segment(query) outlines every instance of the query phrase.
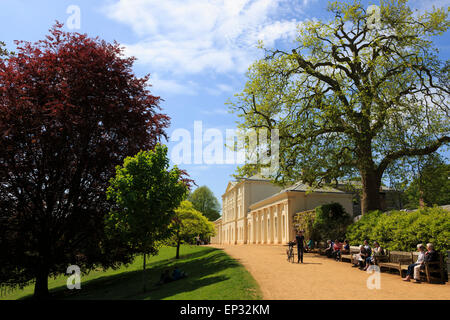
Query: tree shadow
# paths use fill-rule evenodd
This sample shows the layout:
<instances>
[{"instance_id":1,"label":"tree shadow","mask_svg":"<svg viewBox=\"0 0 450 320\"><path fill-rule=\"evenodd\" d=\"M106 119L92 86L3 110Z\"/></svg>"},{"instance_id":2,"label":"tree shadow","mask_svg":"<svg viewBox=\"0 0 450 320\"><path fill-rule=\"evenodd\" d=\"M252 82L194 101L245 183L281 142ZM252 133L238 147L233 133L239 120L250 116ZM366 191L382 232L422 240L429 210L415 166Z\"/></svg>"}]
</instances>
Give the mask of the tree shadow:
<instances>
[{"instance_id":1,"label":"tree shadow","mask_svg":"<svg viewBox=\"0 0 450 320\"><path fill-rule=\"evenodd\" d=\"M157 300L167 298L182 293L190 292L209 285L228 280L228 276L216 274L224 270L241 266L238 262L230 258L222 251L212 248L207 248L199 252L183 255L178 259L173 258L152 263L150 259L147 271L140 270L124 272L113 275L107 275L81 283L81 290L68 290L65 285L51 290L51 299L98 300L113 300L118 299L122 300L131 299L148 299ZM175 266L188 274L188 277L175 281L161 285L157 285L161 275L167 268L171 272ZM144 280L145 278L146 289L144 293ZM23 299L30 299L29 295Z\"/></svg>"}]
</instances>

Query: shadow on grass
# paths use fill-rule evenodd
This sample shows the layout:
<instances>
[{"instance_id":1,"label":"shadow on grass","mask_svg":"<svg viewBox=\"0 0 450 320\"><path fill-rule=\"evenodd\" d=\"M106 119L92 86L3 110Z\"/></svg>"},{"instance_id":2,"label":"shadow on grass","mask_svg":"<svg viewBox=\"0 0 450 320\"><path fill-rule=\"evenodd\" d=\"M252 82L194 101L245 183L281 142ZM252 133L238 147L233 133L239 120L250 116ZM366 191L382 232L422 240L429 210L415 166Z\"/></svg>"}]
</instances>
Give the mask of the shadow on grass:
<instances>
[{"instance_id":1,"label":"shadow on grass","mask_svg":"<svg viewBox=\"0 0 450 320\"><path fill-rule=\"evenodd\" d=\"M149 260L145 274L146 291L143 290L144 279L143 270L127 271L113 275L107 275L81 283L81 290L69 290L64 286L59 287L51 290L51 295L52 299L66 299L97 300L105 299L109 300L122 299L146 299L159 300L183 293L194 291L200 288L230 279L226 276L216 274L226 269L240 267L240 264L227 256L223 251L212 248L206 248L201 251L181 256L178 260L174 258L155 262ZM187 278L161 285L157 285L162 272L168 268L171 272L176 265L189 276ZM23 299L30 299L29 295ZM205 297L199 297L199 299L205 299Z\"/></svg>"}]
</instances>

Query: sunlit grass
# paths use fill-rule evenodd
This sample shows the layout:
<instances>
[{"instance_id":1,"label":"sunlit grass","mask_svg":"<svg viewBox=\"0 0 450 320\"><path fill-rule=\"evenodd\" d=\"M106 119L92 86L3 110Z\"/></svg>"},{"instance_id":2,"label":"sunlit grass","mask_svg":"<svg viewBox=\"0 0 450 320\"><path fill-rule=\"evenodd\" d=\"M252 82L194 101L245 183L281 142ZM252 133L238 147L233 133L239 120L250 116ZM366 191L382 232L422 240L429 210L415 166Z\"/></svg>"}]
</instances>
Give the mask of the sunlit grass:
<instances>
[{"instance_id":1,"label":"sunlit grass","mask_svg":"<svg viewBox=\"0 0 450 320\"><path fill-rule=\"evenodd\" d=\"M182 300L261 299L261 293L256 282L245 268L221 250L209 247L195 246L181 246L181 259L175 260L175 248L169 247L162 248L157 256L147 259L147 263L145 277L147 290L143 292L143 284L142 257L138 256L133 263L115 270L109 269L105 271L99 270L92 271L81 278L81 290L67 290L66 285L67 277L62 275L54 279L49 279L49 287L52 298L59 299L150 299L154 300L167 299ZM167 269L172 270L176 265L188 274L187 278L183 279L160 286L156 285L163 270ZM1 299L16 299L31 298L34 288L32 284L22 289L1 297Z\"/></svg>"}]
</instances>

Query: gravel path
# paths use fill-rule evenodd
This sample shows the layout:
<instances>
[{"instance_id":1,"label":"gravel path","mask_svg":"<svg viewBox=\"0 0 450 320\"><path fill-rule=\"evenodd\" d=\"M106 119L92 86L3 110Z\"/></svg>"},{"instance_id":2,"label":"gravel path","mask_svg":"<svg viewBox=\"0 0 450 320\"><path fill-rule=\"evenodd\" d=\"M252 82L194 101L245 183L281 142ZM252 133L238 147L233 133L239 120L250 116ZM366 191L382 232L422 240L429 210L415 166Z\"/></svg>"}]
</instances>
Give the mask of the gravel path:
<instances>
[{"instance_id":1,"label":"gravel path","mask_svg":"<svg viewBox=\"0 0 450 320\"><path fill-rule=\"evenodd\" d=\"M395 300L402 299L413 299L450 300L450 286L448 282L444 285L423 283L417 284L413 282L403 282L398 274L381 273L380 284L380 289L368 289L367 284L369 274L356 268L352 268L350 263L336 261L317 254L305 254L303 264L289 263L286 259L286 247L279 245L212 245L213 247L220 248L244 265L259 284L263 294L263 299L274 300L297 300L308 299L312 300L321 299L343 300L348 299L364 300L389 299Z\"/></svg>"}]
</instances>

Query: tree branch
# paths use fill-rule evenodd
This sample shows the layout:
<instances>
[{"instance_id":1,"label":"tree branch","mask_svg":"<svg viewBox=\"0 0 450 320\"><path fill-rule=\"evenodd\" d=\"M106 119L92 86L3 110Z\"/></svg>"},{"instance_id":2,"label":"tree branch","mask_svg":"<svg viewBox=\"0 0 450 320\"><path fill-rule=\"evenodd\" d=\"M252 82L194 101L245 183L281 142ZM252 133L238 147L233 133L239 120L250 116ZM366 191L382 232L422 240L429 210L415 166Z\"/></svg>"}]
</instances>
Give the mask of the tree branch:
<instances>
[{"instance_id":1,"label":"tree branch","mask_svg":"<svg viewBox=\"0 0 450 320\"><path fill-rule=\"evenodd\" d=\"M391 162L405 156L415 156L426 155L436 151L440 147L445 144L450 142L450 136L443 136L427 146L423 148L416 148L399 150L391 153L386 156L380 163L377 169L378 174L383 174L384 171Z\"/></svg>"}]
</instances>

